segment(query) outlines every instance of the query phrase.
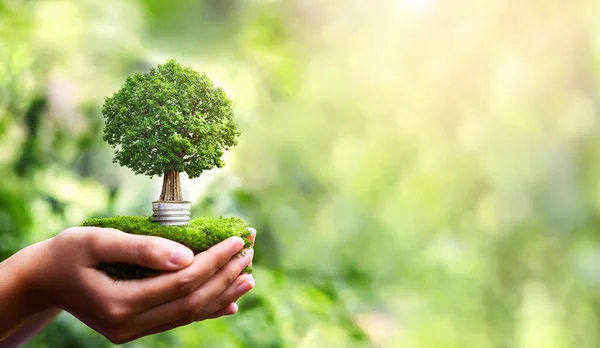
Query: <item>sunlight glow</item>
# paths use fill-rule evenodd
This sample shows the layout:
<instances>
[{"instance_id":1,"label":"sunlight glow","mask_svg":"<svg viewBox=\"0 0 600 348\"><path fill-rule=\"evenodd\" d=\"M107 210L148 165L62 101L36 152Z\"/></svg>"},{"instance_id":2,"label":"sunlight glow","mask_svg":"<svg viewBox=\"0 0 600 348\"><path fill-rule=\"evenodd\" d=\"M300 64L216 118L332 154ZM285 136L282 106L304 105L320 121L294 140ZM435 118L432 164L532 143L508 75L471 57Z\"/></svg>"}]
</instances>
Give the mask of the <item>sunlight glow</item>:
<instances>
[{"instance_id":1,"label":"sunlight glow","mask_svg":"<svg viewBox=\"0 0 600 348\"><path fill-rule=\"evenodd\" d=\"M398 0L398 7L400 11L412 14L422 14L431 10L434 4L434 0Z\"/></svg>"}]
</instances>

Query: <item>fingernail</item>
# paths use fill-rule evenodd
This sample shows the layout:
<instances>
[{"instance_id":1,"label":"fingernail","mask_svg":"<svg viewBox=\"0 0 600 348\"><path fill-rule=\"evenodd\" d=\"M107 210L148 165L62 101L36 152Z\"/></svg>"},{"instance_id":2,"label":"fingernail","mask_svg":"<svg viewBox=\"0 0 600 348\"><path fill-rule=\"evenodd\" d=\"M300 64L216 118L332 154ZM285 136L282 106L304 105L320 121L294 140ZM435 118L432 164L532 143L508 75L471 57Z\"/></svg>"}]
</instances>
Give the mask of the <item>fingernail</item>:
<instances>
[{"instance_id":1,"label":"fingernail","mask_svg":"<svg viewBox=\"0 0 600 348\"><path fill-rule=\"evenodd\" d=\"M236 243L235 244L239 245L240 247L241 248L242 248L245 242L244 241L241 237L235 236L233 237L228 238Z\"/></svg>"},{"instance_id":2,"label":"fingernail","mask_svg":"<svg viewBox=\"0 0 600 348\"><path fill-rule=\"evenodd\" d=\"M194 256L192 251L190 249L180 246L179 246L172 249L170 254L169 263L173 266L184 266L189 265L192 261Z\"/></svg>"},{"instance_id":3,"label":"fingernail","mask_svg":"<svg viewBox=\"0 0 600 348\"><path fill-rule=\"evenodd\" d=\"M255 235L256 233L256 229L252 228L254 227L249 227L248 230L249 231L251 235Z\"/></svg>"},{"instance_id":4,"label":"fingernail","mask_svg":"<svg viewBox=\"0 0 600 348\"><path fill-rule=\"evenodd\" d=\"M248 281L244 281L237 289L237 292L239 296L243 295L251 290L254 286L253 282Z\"/></svg>"},{"instance_id":5,"label":"fingernail","mask_svg":"<svg viewBox=\"0 0 600 348\"><path fill-rule=\"evenodd\" d=\"M233 303L233 307L234 307L232 311L233 311L233 313L229 313L226 315L232 315L236 314L238 310L238 306L237 303Z\"/></svg>"}]
</instances>

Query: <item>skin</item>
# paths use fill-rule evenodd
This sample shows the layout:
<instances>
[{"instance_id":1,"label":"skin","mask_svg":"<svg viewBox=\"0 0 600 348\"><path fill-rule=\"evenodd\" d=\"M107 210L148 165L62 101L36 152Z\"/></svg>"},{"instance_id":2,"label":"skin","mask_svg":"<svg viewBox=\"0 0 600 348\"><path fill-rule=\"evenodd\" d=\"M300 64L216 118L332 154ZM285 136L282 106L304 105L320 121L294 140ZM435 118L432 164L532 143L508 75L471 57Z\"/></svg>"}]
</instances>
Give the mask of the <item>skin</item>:
<instances>
[{"instance_id":1,"label":"skin","mask_svg":"<svg viewBox=\"0 0 600 348\"><path fill-rule=\"evenodd\" d=\"M122 344L141 337L165 331L194 322L235 314L238 308L235 302L254 287L254 280L251 275L239 273L252 262L253 252L252 246L241 253L244 243L240 237L232 237L195 256L184 246L164 238L128 234L117 230L91 227L79 227L66 230L53 238L27 247L0 264L1 279L0 286L0 347L13 347L27 340L49 323L62 309L68 312L115 344ZM94 267L102 262L130 263L170 272L148 279L124 281L115 281ZM257 232L251 229L253 242Z\"/></svg>"}]
</instances>

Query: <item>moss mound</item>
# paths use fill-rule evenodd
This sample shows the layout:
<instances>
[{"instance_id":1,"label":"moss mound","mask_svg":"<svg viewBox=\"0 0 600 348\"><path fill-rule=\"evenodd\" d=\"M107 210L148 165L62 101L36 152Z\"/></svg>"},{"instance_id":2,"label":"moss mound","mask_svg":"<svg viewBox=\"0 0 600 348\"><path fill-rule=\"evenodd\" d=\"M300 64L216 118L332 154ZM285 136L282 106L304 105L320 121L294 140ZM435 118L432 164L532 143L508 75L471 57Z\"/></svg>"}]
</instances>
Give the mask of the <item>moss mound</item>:
<instances>
[{"instance_id":1,"label":"moss mound","mask_svg":"<svg viewBox=\"0 0 600 348\"><path fill-rule=\"evenodd\" d=\"M82 226L92 226L104 228L113 228L128 233L139 235L157 236L175 241L188 247L196 254L206 250L231 236L239 236L245 240L245 247L251 246L250 235L248 225L238 218L221 218L217 219L205 218L199 218L191 220L189 225L183 226L163 226L152 221L151 217L118 216L109 218L96 218L85 221ZM139 279L158 275L163 272L131 264L101 264L97 267L102 270L115 280ZM247 267L244 272L251 273L251 268Z\"/></svg>"}]
</instances>

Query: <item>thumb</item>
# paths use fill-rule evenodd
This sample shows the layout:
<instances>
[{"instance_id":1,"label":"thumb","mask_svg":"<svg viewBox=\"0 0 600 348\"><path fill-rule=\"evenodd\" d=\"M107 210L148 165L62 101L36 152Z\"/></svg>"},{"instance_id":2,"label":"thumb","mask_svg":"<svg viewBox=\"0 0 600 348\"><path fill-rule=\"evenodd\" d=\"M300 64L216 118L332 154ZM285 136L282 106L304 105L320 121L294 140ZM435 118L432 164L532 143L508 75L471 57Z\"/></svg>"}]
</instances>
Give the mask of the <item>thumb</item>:
<instances>
[{"instance_id":1,"label":"thumb","mask_svg":"<svg viewBox=\"0 0 600 348\"><path fill-rule=\"evenodd\" d=\"M101 262L110 263L124 263L133 264L153 269L167 271L172 271L182 269L192 263L194 256L193 252L188 248L183 245L170 240L158 237L148 236L144 236L129 234L115 229L105 228L96 228L92 233L93 237L90 243L90 253L96 264Z\"/></svg>"}]
</instances>

